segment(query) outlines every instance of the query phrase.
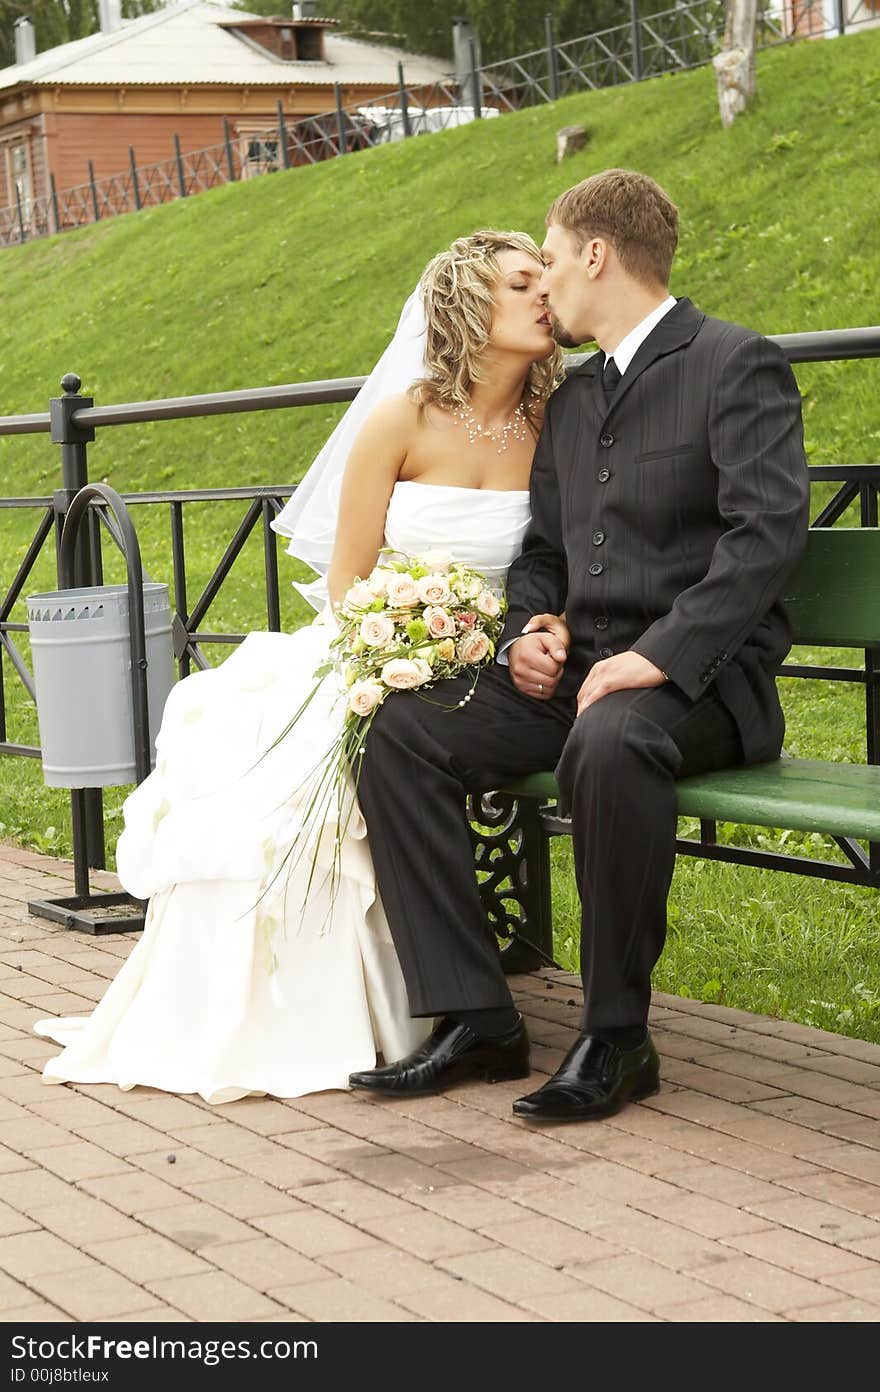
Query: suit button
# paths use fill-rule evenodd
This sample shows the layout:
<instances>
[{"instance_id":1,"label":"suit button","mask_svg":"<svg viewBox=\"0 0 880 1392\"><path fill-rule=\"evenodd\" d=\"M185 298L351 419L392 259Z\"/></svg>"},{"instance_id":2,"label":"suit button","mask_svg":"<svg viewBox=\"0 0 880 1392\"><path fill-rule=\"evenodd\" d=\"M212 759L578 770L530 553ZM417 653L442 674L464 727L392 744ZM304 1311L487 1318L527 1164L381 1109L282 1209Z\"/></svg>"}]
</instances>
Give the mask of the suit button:
<instances>
[{"instance_id":1,"label":"suit button","mask_svg":"<svg viewBox=\"0 0 880 1392\"><path fill-rule=\"evenodd\" d=\"M597 478L599 482L604 484L610 479L611 475L610 470L604 467L598 471Z\"/></svg>"},{"instance_id":2,"label":"suit button","mask_svg":"<svg viewBox=\"0 0 880 1392\"><path fill-rule=\"evenodd\" d=\"M593 576L598 576L604 571L604 567L601 563L595 562L589 566L589 574Z\"/></svg>"},{"instance_id":3,"label":"suit button","mask_svg":"<svg viewBox=\"0 0 880 1392\"><path fill-rule=\"evenodd\" d=\"M601 447L608 448L614 444L614 437L612 434L605 432L599 438L599 443Z\"/></svg>"},{"instance_id":4,"label":"suit button","mask_svg":"<svg viewBox=\"0 0 880 1392\"><path fill-rule=\"evenodd\" d=\"M594 627L598 630L603 631L607 629L609 625L609 619L605 616L599 616L594 621Z\"/></svg>"},{"instance_id":5,"label":"suit button","mask_svg":"<svg viewBox=\"0 0 880 1392\"><path fill-rule=\"evenodd\" d=\"M612 657L614 654L612 649L608 647L602 647L599 651L599 658L606 659Z\"/></svg>"},{"instance_id":6,"label":"suit button","mask_svg":"<svg viewBox=\"0 0 880 1392\"><path fill-rule=\"evenodd\" d=\"M597 530L592 535L592 544L596 546L602 545L606 539L606 535L602 530Z\"/></svg>"}]
</instances>

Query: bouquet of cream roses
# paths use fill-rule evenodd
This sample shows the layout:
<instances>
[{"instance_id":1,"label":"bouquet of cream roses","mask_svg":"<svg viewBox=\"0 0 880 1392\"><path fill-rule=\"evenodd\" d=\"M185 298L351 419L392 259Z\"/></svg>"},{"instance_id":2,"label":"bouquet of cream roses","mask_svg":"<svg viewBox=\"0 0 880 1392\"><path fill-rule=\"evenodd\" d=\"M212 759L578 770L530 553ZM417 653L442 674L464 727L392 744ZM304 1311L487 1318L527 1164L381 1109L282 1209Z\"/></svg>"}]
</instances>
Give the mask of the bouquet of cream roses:
<instances>
[{"instance_id":1,"label":"bouquet of cream roses","mask_svg":"<svg viewBox=\"0 0 880 1392\"><path fill-rule=\"evenodd\" d=\"M365 580L355 580L335 614L340 631L330 648L349 688L346 723L353 734L363 734L363 725L392 691L428 687L440 680L475 671L493 659L506 607L477 571L433 553L422 559L403 557L387 548L380 552L380 562Z\"/></svg>"},{"instance_id":2,"label":"bouquet of cream roses","mask_svg":"<svg viewBox=\"0 0 880 1392\"><path fill-rule=\"evenodd\" d=\"M472 686L464 697L451 705L431 700L442 709L452 710L469 702L481 668L493 660L506 613L506 601L494 593L483 575L466 565L434 551L418 559L384 547L372 572L364 580L358 576L334 611L338 632L331 642L327 661L315 671L316 684L280 738L289 733L325 679L335 675L346 703L342 727L325 761L316 769L305 820L308 824L316 811L322 825L334 801L336 829L331 877L331 906L341 867L341 847L353 806L359 768L371 722L384 701L395 691L410 690L425 694L443 680L472 673ZM302 834L287 853L298 856L309 837ZM307 899L315 871L319 848L315 846L306 894Z\"/></svg>"}]
</instances>

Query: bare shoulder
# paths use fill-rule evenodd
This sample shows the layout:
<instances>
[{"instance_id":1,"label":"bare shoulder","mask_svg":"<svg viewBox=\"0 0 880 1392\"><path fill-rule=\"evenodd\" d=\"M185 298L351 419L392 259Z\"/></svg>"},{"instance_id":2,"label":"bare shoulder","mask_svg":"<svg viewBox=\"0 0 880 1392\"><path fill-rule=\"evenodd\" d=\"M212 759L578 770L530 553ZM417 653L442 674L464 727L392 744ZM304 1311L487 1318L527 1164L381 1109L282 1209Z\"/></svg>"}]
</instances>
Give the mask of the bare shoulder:
<instances>
[{"instance_id":1,"label":"bare shoulder","mask_svg":"<svg viewBox=\"0 0 880 1392\"><path fill-rule=\"evenodd\" d=\"M371 431L381 432L404 441L410 438L413 432L417 428L419 417L419 408L405 391L388 397L377 404L366 419L365 426Z\"/></svg>"},{"instance_id":2,"label":"bare shoulder","mask_svg":"<svg viewBox=\"0 0 880 1392\"><path fill-rule=\"evenodd\" d=\"M417 408L404 393L385 398L369 412L359 430L346 465L346 473L349 478L362 477L366 473L375 473L376 469L385 469L395 477L410 448L416 426Z\"/></svg>"}]
</instances>

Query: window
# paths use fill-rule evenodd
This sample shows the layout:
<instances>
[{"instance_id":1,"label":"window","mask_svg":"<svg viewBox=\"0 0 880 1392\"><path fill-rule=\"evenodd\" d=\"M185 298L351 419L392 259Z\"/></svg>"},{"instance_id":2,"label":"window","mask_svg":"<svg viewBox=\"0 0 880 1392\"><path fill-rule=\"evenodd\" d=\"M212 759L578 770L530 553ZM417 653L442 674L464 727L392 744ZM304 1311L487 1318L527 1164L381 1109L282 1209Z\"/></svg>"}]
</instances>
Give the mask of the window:
<instances>
[{"instance_id":1,"label":"window","mask_svg":"<svg viewBox=\"0 0 880 1392\"><path fill-rule=\"evenodd\" d=\"M278 135L264 130L250 131L243 130L239 127L241 168L242 172L241 177L245 178L273 171L281 167L280 142Z\"/></svg>"},{"instance_id":2,"label":"window","mask_svg":"<svg viewBox=\"0 0 880 1392\"><path fill-rule=\"evenodd\" d=\"M323 30L319 28L307 28L303 27L296 30L297 59L301 61L314 61L318 62L323 60Z\"/></svg>"},{"instance_id":3,"label":"window","mask_svg":"<svg viewBox=\"0 0 880 1392\"><path fill-rule=\"evenodd\" d=\"M17 215L17 197L20 201L22 217L28 222L31 216L33 191L28 145L22 142L11 146L10 153L10 169L11 173L10 202L13 210Z\"/></svg>"}]
</instances>

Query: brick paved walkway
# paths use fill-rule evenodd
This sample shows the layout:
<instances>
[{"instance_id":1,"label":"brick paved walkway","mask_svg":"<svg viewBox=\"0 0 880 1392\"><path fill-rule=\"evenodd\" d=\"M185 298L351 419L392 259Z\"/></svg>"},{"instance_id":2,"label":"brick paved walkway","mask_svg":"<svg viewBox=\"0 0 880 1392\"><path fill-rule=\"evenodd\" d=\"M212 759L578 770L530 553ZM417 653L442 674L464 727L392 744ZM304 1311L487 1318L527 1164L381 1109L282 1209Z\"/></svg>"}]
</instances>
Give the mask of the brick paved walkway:
<instances>
[{"instance_id":1,"label":"brick paved walkway","mask_svg":"<svg viewBox=\"0 0 880 1392\"><path fill-rule=\"evenodd\" d=\"M537 1131L511 1119L510 1104L523 1084L469 1085L442 1097L388 1103L332 1092L288 1103L254 1098L218 1107L144 1088L125 1093L108 1086L45 1086L41 1064L57 1048L29 1032L36 1018L89 1010L134 944L133 937L92 938L28 917L27 900L72 893L70 864L0 845L0 1308L3 1320L460 1321L875 1321L880 1315L880 1047L799 1026L668 996L655 997L652 1029L664 1062L662 1093L601 1123ZM543 972L514 981L532 1035L536 1070L551 1071L574 1036L579 983L563 973Z\"/></svg>"}]
</instances>

